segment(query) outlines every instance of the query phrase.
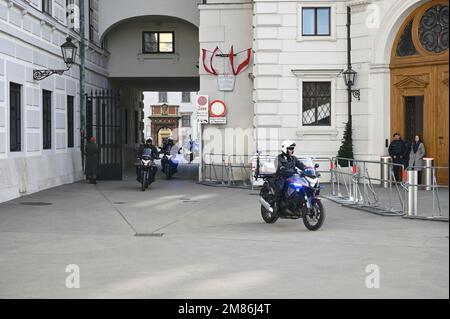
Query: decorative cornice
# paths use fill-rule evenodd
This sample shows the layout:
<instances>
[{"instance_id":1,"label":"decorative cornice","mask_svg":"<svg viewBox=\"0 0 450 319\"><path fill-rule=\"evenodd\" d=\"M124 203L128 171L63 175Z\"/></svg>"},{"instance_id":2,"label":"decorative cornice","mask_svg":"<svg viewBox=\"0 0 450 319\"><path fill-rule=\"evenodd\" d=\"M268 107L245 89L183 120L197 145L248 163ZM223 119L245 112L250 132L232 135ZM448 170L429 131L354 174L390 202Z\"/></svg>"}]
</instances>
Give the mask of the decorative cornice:
<instances>
[{"instance_id":1,"label":"decorative cornice","mask_svg":"<svg viewBox=\"0 0 450 319\"><path fill-rule=\"evenodd\" d=\"M428 82L418 78L410 76L406 76L400 81L395 84L395 86L401 89L404 88L425 88L427 87L429 83Z\"/></svg>"},{"instance_id":2,"label":"decorative cornice","mask_svg":"<svg viewBox=\"0 0 450 319\"><path fill-rule=\"evenodd\" d=\"M358 12L365 11L368 5L372 4L373 2L373 0L350 0L352 1L347 1L347 5L352 8L352 12Z\"/></svg>"}]
</instances>

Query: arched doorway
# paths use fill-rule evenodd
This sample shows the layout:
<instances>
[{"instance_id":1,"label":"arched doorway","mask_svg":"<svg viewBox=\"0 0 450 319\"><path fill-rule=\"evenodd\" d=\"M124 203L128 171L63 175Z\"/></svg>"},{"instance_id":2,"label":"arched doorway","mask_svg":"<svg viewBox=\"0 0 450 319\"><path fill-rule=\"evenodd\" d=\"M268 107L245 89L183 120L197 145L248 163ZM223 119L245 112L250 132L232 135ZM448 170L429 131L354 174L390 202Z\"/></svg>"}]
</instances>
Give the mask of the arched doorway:
<instances>
[{"instance_id":1,"label":"arched doorway","mask_svg":"<svg viewBox=\"0 0 450 319\"><path fill-rule=\"evenodd\" d=\"M391 133L400 132L404 138L410 140L413 135L418 134L422 136L427 152L426 156L434 158L436 166L448 167L449 137L448 133L449 125L448 79L449 75L449 54L448 50L449 12L448 1L434 0L426 3L411 13L402 25L394 42L391 58ZM440 183L448 184L448 170L438 170L438 179Z\"/></svg>"},{"instance_id":2,"label":"arched doorway","mask_svg":"<svg viewBox=\"0 0 450 319\"><path fill-rule=\"evenodd\" d=\"M158 146L161 147L162 147L165 141L169 137L172 135L172 131L170 128L164 127L165 128L161 128L158 132Z\"/></svg>"}]
</instances>

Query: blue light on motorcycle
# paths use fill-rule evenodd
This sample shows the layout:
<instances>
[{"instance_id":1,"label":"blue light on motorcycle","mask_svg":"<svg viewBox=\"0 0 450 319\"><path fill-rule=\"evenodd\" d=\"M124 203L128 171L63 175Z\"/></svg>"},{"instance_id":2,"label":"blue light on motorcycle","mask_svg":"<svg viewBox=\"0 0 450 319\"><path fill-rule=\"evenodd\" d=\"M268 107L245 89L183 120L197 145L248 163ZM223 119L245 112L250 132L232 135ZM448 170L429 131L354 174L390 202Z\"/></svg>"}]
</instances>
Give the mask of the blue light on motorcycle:
<instances>
[{"instance_id":1,"label":"blue light on motorcycle","mask_svg":"<svg viewBox=\"0 0 450 319\"><path fill-rule=\"evenodd\" d=\"M304 186L302 184L296 183L291 183L291 185L298 189L302 189Z\"/></svg>"}]
</instances>

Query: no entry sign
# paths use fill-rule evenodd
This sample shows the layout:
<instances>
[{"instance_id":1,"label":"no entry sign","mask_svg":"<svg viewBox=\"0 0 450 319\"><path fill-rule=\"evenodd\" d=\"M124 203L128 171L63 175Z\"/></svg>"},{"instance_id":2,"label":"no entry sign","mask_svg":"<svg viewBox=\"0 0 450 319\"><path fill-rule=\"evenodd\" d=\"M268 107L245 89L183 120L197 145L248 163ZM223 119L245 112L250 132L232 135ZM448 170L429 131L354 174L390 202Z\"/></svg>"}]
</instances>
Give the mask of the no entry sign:
<instances>
[{"instance_id":1,"label":"no entry sign","mask_svg":"<svg viewBox=\"0 0 450 319\"><path fill-rule=\"evenodd\" d=\"M219 100L214 100L210 105L210 109L209 107L210 113L210 115L213 117L221 117L225 116L227 109L227 108L224 102Z\"/></svg>"},{"instance_id":2,"label":"no entry sign","mask_svg":"<svg viewBox=\"0 0 450 319\"><path fill-rule=\"evenodd\" d=\"M226 117L227 109L226 105L223 101L219 100L215 100L210 104L209 109L210 116L209 121L210 124L226 124Z\"/></svg>"}]
</instances>

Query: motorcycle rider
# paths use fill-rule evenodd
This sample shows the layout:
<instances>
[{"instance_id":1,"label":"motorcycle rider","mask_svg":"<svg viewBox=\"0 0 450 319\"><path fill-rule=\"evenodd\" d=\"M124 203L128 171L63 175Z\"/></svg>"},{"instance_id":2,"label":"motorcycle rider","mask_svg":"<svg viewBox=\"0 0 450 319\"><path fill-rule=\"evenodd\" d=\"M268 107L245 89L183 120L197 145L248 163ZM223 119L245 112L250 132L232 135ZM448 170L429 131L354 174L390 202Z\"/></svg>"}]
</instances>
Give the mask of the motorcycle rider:
<instances>
[{"instance_id":1,"label":"motorcycle rider","mask_svg":"<svg viewBox=\"0 0 450 319\"><path fill-rule=\"evenodd\" d=\"M293 175L297 173L296 168L297 168L303 171L305 169L305 165L293 155L296 145L294 141L288 140L284 140L281 145L281 151L282 153L277 156L275 164L276 170L275 174L276 180L275 184L276 186L276 206L273 211L275 211L279 209L281 202L282 196L285 192L287 187L287 179Z\"/></svg>"},{"instance_id":2,"label":"motorcycle rider","mask_svg":"<svg viewBox=\"0 0 450 319\"><path fill-rule=\"evenodd\" d=\"M151 137L147 138L144 144L140 145L140 146L137 152L137 157L139 160L142 156L145 149L150 149L151 151L151 156L152 160L158 159L159 158L159 154L156 147L153 144L153 140ZM137 181L141 182L141 167L140 165L136 165L136 167ZM154 165L152 174L150 175L151 181L152 182L154 182L154 180L157 170L156 165L155 167Z\"/></svg>"},{"instance_id":3,"label":"motorcycle rider","mask_svg":"<svg viewBox=\"0 0 450 319\"><path fill-rule=\"evenodd\" d=\"M160 153L162 154L169 155L171 154L171 151L174 146L174 141L172 137L168 137L167 141L166 142L161 149ZM166 164L168 160L164 158L161 160L161 164L163 172L165 171L165 164ZM175 167L175 172L177 172L177 167Z\"/></svg>"}]
</instances>

